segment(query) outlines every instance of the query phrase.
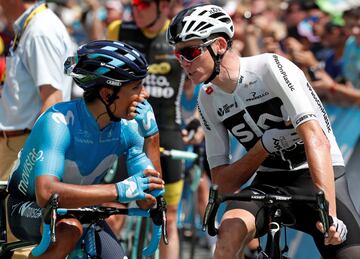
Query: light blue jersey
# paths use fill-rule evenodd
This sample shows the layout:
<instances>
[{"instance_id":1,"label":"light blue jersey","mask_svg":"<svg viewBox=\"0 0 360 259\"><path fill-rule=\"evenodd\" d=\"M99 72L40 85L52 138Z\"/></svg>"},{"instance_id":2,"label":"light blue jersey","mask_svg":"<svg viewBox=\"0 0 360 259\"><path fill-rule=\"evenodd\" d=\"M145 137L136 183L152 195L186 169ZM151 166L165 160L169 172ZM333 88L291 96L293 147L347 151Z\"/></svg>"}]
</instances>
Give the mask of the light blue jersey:
<instances>
[{"instance_id":1,"label":"light blue jersey","mask_svg":"<svg viewBox=\"0 0 360 259\"><path fill-rule=\"evenodd\" d=\"M352 36L348 38L344 51L343 58L344 63L343 66L343 72L347 80L351 81L352 85L356 88L360 89L360 46L357 42L355 37L353 36Z\"/></svg>"},{"instance_id":2,"label":"light blue jersey","mask_svg":"<svg viewBox=\"0 0 360 259\"><path fill-rule=\"evenodd\" d=\"M112 122L103 129L100 129L95 119L87 109L83 99L56 104L46 111L37 121L23 149L20 153L9 182L9 193L22 195L31 199L35 197L35 177L43 175L51 175L66 183L85 185L101 183L106 173L120 155L125 155L132 175L143 170L152 164L143 152L144 139L138 135L136 122L123 120L119 122Z\"/></svg>"},{"instance_id":3,"label":"light blue jersey","mask_svg":"<svg viewBox=\"0 0 360 259\"><path fill-rule=\"evenodd\" d=\"M195 112L197 108L197 101L200 89L201 89L202 85L203 84L199 84L194 87L193 95L191 99L190 100L188 99L187 98L184 92L183 93L181 97L181 109L183 121L183 124L188 124L193 118Z\"/></svg>"}]
</instances>

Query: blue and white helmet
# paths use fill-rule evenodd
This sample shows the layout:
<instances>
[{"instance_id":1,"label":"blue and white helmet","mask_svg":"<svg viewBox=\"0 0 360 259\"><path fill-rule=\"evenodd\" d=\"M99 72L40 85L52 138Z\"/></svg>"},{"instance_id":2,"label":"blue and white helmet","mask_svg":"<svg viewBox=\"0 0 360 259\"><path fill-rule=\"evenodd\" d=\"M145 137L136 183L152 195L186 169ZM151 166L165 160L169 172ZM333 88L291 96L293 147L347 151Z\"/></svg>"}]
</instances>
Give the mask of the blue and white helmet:
<instances>
[{"instance_id":1,"label":"blue and white helmet","mask_svg":"<svg viewBox=\"0 0 360 259\"><path fill-rule=\"evenodd\" d=\"M231 40L234 35L234 28L232 20L225 10L218 6L214 5L198 5L183 10L174 17L167 31L167 38L169 43L173 45L179 42L184 42L196 39L205 40L214 34L222 34L227 37L227 40Z\"/></svg>"},{"instance_id":2,"label":"blue and white helmet","mask_svg":"<svg viewBox=\"0 0 360 259\"><path fill-rule=\"evenodd\" d=\"M104 40L100 40L90 42L79 47L77 51L77 55L73 57L69 57L64 64L65 73L73 77L74 81L84 90L105 86L118 87L131 82L141 80L147 76L148 63L143 55L138 50L127 44L120 42Z\"/></svg>"}]
</instances>

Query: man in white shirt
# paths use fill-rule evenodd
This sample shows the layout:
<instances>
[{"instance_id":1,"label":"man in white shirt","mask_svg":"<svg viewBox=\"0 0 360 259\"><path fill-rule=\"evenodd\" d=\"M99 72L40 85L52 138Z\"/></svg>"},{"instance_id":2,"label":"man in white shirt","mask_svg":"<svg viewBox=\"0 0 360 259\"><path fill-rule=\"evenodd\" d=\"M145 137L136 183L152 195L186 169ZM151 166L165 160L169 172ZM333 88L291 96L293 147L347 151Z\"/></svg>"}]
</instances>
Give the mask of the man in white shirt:
<instances>
[{"instance_id":1,"label":"man in white shirt","mask_svg":"<svg viewBox=\"0 0 360 259\"><path fill-rule=\"evenodd\" d=\"M29 0L0 0L0 5L7 11L3 13L9 23L14 23L15 38L6 60L7 67L5 80L0 99L0 180L7 180L11 170L13 162L17 159L17 155L23 146L38 116L49 107L58 102L70 99L71 77L67 77L62 70L65 59L73 54L73 46L69 35L60 19L49 9L43 1ZM30 249L24 249L16 252L12 258L18 259L27 258ZM12 242L11 234L7 239Z\"/></svg>"},{"instance_id":2,"label":"man in white shirt","mask_svg":"<svg viewBox=\"0 0 360 259\"><path fill-rule=\"evenodd\" d=\"M8 11L4 13L9 23L15 20L13 28L16 36L6 61L7 66L6 77L0 100L0 180L7 180L12 164L16 159L19 151L22 147L37 117L49 107L57 102L70 99L71 78L64 75L63 70L63 65L65 58L73 53L71 40L63 24L53 12L42 1L28 0L20 0L12 1L0 0L0 5Z\"/></svg>"}]
</instances>

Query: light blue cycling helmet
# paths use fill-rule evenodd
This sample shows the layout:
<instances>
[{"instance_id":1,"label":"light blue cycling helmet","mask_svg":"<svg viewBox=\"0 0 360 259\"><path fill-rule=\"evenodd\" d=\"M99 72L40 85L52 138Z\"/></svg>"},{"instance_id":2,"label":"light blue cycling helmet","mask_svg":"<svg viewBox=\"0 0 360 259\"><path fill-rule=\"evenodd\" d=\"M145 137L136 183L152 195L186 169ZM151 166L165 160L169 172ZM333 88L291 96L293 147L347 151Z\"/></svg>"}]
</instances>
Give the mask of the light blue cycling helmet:
<instances>
[{"instance_id":1,"label":"light blue cycling helmet","mask_svg":"<svg viewBox=\"0 0 360 259\"><path fill-rule=\"evenodd\" d=\"M65 73L72 76L77 85L86 91L94 88L106 86L115 87L120 87L125 84L135 81L141 80L147 76L147 72L148 64L144 56L137 50L131 46L122 42L103 40L99 40L90 42L79 47L77 51L77 55L73 57L69 57L64 64Z\"/></svg>"}]
</instances>

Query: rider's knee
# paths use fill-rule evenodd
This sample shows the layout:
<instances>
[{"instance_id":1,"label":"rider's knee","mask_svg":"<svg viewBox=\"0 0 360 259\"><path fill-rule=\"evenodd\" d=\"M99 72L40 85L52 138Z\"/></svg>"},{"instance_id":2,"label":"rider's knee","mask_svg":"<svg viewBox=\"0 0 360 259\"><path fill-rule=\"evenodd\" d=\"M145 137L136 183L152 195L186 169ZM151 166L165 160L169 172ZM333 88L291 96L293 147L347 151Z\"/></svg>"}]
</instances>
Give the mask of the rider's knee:
<instances>
[{"instance_id":1,"label":"rider's knee","mask_svg":"<svg viewBox=\"0 0 360 259\"><path fill-rule=\"evenodd\" d=\"M57 235L63 235L68 236L70 240L75 241L77 242L81 237L83 233L83 228L81 223L77 219L73 218L64 218L66 219L61 219L57 224Z\"/></svg>"},{"instance_id":2,"label":"rider's knee","mask_svg":"<svg viewBox=\"0 0 360 259\"><path fill-rule=\"evenodd\" d=\"M176 224L177 220L177 209L178 205L170 205L168 206L167 207L167 221L168 225L175 224Z\"/></svg>"}]
</instances>

